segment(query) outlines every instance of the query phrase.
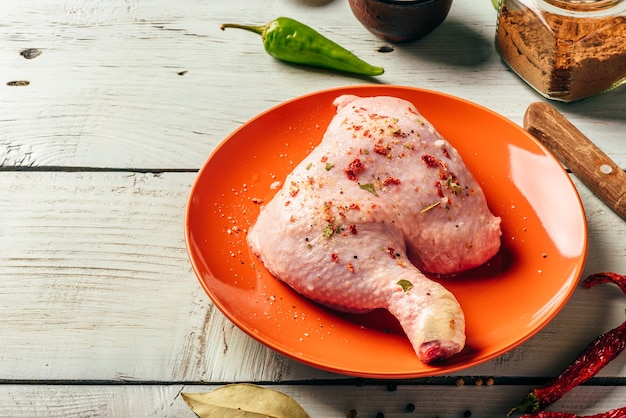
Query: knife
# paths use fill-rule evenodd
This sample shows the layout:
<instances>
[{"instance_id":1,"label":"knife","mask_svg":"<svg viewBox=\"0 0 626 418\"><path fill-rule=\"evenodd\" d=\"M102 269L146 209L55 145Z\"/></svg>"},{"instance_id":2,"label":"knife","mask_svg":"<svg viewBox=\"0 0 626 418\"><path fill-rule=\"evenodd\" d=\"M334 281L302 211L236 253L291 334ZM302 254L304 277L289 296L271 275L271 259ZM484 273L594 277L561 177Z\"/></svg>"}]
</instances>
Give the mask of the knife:
<instances>
[{"instance_id":1,"label":"knife","mask_svg":"<svg viewBox=\"0 0 626 418\"><path fill-rule=\"evenodd\" d=\"M523 123L526 130L549 149L563 165L567 167L578 178L608 206L623 219L626 220L626 172L613 161L549 103L542 102L530 103L525 113Z\"/></svg>"}]
</instances>

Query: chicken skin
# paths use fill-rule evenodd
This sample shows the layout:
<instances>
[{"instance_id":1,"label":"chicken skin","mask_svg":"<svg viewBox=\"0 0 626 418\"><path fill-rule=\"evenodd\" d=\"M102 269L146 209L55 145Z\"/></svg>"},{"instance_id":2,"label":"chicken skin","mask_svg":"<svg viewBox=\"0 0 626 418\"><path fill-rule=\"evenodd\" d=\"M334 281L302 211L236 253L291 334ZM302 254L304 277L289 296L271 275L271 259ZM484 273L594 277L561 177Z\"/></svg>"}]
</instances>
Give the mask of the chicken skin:
<instances>
[{"instance_id":1,"label":"chicken skin","mask_svg":"<svg viewBox=\"0 0 626 418\"><path fill-rule=\"evenodd\" d=\"M351 312L364 312L380 308L388 310L399 322L420 359L427 364L436 363L461 351L465 344L465 318L457 299L445 288L422 273L452 274L483 264L498 252L500 245L500 219L490 212L484 194L456 151L417 110L411 102L387 96L363 97L344 95L334 100L337 112L329 125L320 144L290 173L273 199L264 206L247 236L249 245L270 273L306 297L331 308Z\"/></svg>"}]
</instances>

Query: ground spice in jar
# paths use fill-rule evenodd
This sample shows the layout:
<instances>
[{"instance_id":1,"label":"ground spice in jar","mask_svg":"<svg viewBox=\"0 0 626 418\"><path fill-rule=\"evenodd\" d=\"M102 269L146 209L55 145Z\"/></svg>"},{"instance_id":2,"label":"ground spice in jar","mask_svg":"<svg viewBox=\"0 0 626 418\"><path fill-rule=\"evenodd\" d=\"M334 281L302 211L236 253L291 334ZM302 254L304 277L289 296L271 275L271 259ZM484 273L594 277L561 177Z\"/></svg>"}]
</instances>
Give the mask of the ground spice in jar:
<instances>
[{"instance_id":1,"label":"ground spice in jar","mask_svg":"<svg viewBox=\"0 0 626 418\"><path fill-rule=\"evenodd\" d=\"M563 13L556 13L537 6L527 7L522 0L508 0L500 7L496 37L496 47L501 56L514 71L529 84L547 98L563 101L576 101L606 91L626 82L626 13L607 16L599 16L595 13L563 10ZM532 1L526 0L526 3L540 3L541 0Z\"/></svg>"}]
</instances>

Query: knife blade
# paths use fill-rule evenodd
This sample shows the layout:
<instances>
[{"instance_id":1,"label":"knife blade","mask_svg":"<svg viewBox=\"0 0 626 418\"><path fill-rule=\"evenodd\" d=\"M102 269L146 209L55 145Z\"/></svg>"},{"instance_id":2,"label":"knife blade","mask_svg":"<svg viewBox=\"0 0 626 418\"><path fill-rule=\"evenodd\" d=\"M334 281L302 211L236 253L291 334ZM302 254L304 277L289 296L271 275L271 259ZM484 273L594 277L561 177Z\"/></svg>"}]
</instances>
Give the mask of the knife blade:
<instances>
[{"instance_id":1,"label":"knife blade","mask_svg":"<svg viewBox=\"0 0 626 418\"><path fill-rule=\"evenodd\" d=\"M524 128L555 155L557 159L577 177L608 206L623 219L626 220L626 172L613 161L554 107L548 103L542 102L536 102L529 105L525 113L523 121Z\"/></svg>"}]
</instances>

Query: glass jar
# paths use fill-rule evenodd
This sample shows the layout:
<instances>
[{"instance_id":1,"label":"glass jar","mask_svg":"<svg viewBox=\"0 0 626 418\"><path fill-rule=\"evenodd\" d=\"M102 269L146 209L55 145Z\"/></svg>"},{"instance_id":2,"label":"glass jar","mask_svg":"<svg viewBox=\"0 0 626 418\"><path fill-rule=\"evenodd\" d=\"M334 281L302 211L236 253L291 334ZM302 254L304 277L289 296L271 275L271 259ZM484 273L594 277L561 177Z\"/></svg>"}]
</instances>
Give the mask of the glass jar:
<instances>
[{"instance_id":1,"label":"glass jar","mask_svg":"<svg viewBox=\"0 0 626 418\"><path fill-rule=\"evenodd\" d=\"M567 102L583 99L596 94L608 91L626 82L626 3L622 0L500 0L496 33L496 48L503 60L525 81L546 98Z\"/></svg>"}]
</instances>

